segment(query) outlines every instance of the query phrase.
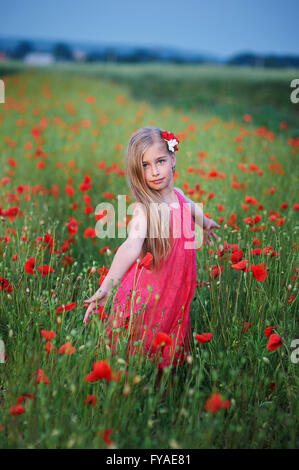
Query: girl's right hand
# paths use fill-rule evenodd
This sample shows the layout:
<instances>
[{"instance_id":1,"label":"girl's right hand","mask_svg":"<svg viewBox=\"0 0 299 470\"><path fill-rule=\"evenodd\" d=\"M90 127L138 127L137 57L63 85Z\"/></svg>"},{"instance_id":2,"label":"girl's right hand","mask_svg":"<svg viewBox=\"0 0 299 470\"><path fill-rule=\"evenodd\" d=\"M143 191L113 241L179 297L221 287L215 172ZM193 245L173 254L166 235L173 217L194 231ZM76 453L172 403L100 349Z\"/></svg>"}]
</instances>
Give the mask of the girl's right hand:
<instances>
[{"instance_id":1,"label":"girl's right hand","mask_svg":"<svg viewBox=\"0 0 299 470\"><path fill-rule=\"evenodd\" d=\"M84 323L88 324L90 314L93 313L97 313L95 312L100 306L104 306L107 300L109 294L110 293L106 291L99 288L96 292L91 298L84 301L85 303L89 304L83 320Z\"/></svg>"}]
</instances>

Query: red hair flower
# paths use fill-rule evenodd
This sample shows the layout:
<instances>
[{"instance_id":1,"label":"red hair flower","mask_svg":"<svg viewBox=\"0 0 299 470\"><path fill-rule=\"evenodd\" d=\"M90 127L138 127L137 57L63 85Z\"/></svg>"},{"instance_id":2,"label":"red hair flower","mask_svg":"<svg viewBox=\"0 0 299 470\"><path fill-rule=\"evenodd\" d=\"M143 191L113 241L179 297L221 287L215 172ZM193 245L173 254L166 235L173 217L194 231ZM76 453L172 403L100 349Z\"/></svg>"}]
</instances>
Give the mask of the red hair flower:
<instances>
[{"instance_id":1,"label":"red hair flower","mask_svg":"<svg viewBox=\"0 0 299 470\"><path fill-rule=\"evenodd\" d=\"M167 143L169 151L174 152L174 150L178 151L179 150L177 146L178 145L180 141L179 140L173 133L165 131L164 132L163 130L162 135L164 139Z\"/></svg>"}]
</instances>

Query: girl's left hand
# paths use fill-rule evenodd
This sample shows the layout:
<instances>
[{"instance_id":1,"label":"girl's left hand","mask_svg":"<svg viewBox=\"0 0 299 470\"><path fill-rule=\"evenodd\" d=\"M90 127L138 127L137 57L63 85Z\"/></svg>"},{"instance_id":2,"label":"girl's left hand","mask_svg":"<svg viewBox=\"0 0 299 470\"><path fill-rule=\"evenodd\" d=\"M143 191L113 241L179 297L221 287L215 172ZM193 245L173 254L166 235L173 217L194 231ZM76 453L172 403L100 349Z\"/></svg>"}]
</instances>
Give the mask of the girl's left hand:
<instances>
[{"instance_id":1,"label":"girl's left hand","mask_svg":"<svg viewBox=\"0 0 299 470\"><path fill-rule=\"evenodd\" d=\"M214 220L207 217L205 217L205 224L203 230L204 230L203 235L203 241L204 245L209 245L211 244L211 240L210 238L211 236L218 240L218 238L213 229L218 228L220 228L220 224L219 226Z\"/></svg>"}]
</instances>

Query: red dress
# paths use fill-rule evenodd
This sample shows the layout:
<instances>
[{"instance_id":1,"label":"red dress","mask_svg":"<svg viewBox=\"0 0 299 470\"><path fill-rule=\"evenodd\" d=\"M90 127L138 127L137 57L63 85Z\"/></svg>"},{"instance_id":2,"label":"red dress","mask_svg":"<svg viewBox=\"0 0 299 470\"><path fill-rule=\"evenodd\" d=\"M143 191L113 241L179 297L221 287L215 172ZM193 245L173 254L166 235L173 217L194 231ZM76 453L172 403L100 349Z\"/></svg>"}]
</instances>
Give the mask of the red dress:
<instances>
[{"instance_id":1,"label":"red dress","mask_svg":"<svg viewBox=\"0 0 299 470\"><path fill-rule=\"evenodd\" d=\"M196 247L194 228L194 221L190 209L190 205L178 191L174 190L179 202L170 206L170 233L172 248L169 256L163 266L157 274L149 269L137 267L137 260L132 264L121 280L113 300L110 314L107 321L107 334L112 352L114 352L118 341L124 341L127 336L127 355L143 355L156 362L157 367L161 368L182 364L190 350L190 342L192 338L190 317L189 312L191 303L197 284ZM172 337L172 344L160 345L155 346L155 340L159 331ZM132 290L136 291L135 298L132 302ZM121 328L121 331L115 332L115 328ZM152 292L149 291L148 286L152 287ZM131 335L125 335L131 330ZM134 313L130 318L130 311ZM159 298L154 297L159 293Z\"/></svg>"}]
</instances>

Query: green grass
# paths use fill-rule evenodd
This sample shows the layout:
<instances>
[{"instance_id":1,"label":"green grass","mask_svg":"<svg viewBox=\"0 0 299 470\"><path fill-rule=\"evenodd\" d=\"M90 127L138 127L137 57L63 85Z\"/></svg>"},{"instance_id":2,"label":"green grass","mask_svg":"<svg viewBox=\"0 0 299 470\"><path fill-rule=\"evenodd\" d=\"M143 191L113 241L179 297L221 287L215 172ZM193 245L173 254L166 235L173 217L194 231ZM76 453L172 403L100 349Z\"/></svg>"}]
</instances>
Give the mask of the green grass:
<instances>
[{"instance_id":1,"label":"green grass","mask_svg":"<svg viewBox=\"0 0 299 470\"><path fill-rule=\"evenodd\" d=\"M101 431L110 428L113 448L298 448L298 364L291 361L292 341L298 337L296 267L298 248L297 211L292 207L298 200L295 148L288 143L289 138L298 136L298 110L284 101L289 93L288 85L295 72L233 69L205 67L157 66L81 66L71 67L62 66L47 70L24 70L5 75L6 105L1 105L0 146L2 177L10 177L10 182L0 185L0 208L19 206L22 212L12 221L2 216L0 222L0 274L14 287L12 292L0 291L0 330L8 361L1 366L0 448L106 448ZM166 369L159 387L155 389L156 369L153 363L141 357L125 362L125 340L121 343L118 357L98 345L100 336L105 339L105 324L95 318L88 328L83 326L84 309L83 302L98 286L99 275L89 276L89 267L110 266L115 250L124 239L90 239L84 237L84 229L95 226L94 213L86 214L79 186L87 174L92 177L91 204L94 208L104 200L103 191L130 195L125 179L114 170L99 169L98 163L104 160L109 168L116 162L123 170L125 146L133 129L151 124L178 133L186 133L177 156L175 185L200 202L193 190L199 182L205 209L217 222L221 216L220 240L210 251L206 246L197 252L198 280L208 284L197 288L190 309L193 335L213 332L212 342L204 344L192 343L192 360L176 371L174 378ZM237 244L251 264L266 263L267 277L264 282L257 281L252 274L233 270L229 257L220 258L215 251L225 243ZM78 220L78 230L67 252L51 254L48 248L39 251L36 238L51 233L58 251L69 236L66 224L71 216ZM115 372L123 371L119 382L101 380L91 384L84 381L94 361L107 360ZM76 348L74 355L47 353L40 329L53 330L58 334L51 343L58 348L69 340ZM232 405L213 414L205 409L206 400L217 391ZM284 344L276 351L268 351L264 328L274 325ZM33 276L24 271L24 265L30 256L36 257L36 266L49 265L56 271L43 278L36 269ZM23 403L26 413L12 417L10 410L22 393L32 393L36 398ZM281 256L251 255L254 237L259 237L262 248L271 246ZM253 233L243 219L261 214L264 230ZM47 119L40 143L31 136L31 129L39 124L41 119ZM264 172L260 176L254 171L242 172L238 163L255 163ZM208 172L215 169L226 175L224 179L205 179L198 170ZM225 267L220 276L212 280L206 267L218 264ZM51 384L37 384L35 374L40 367L48 377ZM242 209L246 194L256 198L263 208L248 204L248 210ZM56 315L56 307L75 302L77 308ZM274 137L256 135L255 129L265 124ZM274 156L283 169L283 175L269 170ZM280 226L269 219L275 210L286 221ZM246 189L232 189L233 175L246 184ZM88 394L98 396L97 405L82 405ZM65 192L65 184L74 186L75 196L70 198ZM235 141L245 127L248 133L240 144ZM236 213L237 229L229 224L231 213ZM69 265L63 266L64 253L73 258ZM252 121L247 123L242 119L245 113L251 114ZM45 169L36 168L37 161L46 161ZM111 253L100 254L100 249L108 245ZM36 157L36 148L43 149L44 157ZM86 102L86 96L95 96L93 105ZM205 124L216 117L215 123L205 130ZM289 122L286 130L279 128L282 121ZM252 324L247 332L243 331L245 321ZM82 127L82 120L90 120L90 127ZM15 169L9 165L9 157L17 163ZM25 142L32 142L32 149L25 150ZM199 153L205 151L208 156L200 160ZM288 203L288 209L279 208L284 201ZM35 185L42 185L43 191L34 190ZM116 98L121 95L127 99L122 103ZM289 295L296 297L294 302L288 303ZM217 204L222 204L226 210L220 211ZM212 190L215 198L206 198ZM17 251L18 260L11 260ZM191 123L195 131L187 130ZM58 185L59 194L52 189ZM77 210L71 205L78 202ZM267 190L277 188L273 194Z\"/></svg>"}]
</instances>

